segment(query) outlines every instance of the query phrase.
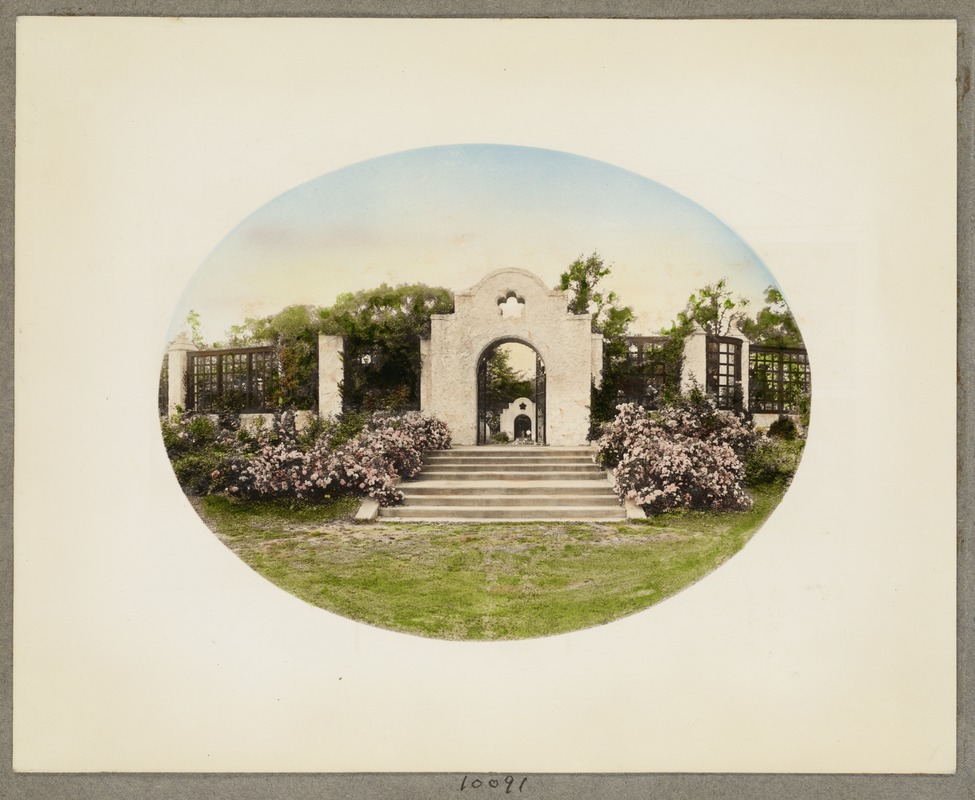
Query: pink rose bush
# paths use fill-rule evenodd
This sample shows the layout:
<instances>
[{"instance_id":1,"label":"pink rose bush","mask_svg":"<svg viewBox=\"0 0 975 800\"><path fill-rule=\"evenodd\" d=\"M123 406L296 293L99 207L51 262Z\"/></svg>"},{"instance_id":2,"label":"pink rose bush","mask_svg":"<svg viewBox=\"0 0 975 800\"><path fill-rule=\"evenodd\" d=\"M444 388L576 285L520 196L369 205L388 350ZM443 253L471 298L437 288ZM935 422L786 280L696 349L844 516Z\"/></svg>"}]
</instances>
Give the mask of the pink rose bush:
<instances>
[{"instance_id":1,"label":"pink rose bush","mask_svg":"<svg viewBox=\"0 0 975 800\"><path fill-rule=\"evenodd\" d=\"M270 426L259 429L253 436L241 435L242 450L226 464L225 491L229 495L251 499L285 497L314 501L341 494L352 494L372 497L384 506L401 502L402 494L396 487L398 479L414 477L421 469L423 450L450 448L450 434L443 422L414 413L399 415L377 413L368 418L360 431L348 441L336 443L336 423L326 423L323 430L312 438L295 431L293 417L285 414L276 417Z\"/></svg>"},{"instance_id":2,"label":"pink rose bush","mask_svg":"<svg viewBox=\"0 0 975 800\"><path fill-rule=\"evenodd\" d=\"M622 499L630 499L650 514L681 508L705 510L741 510L751 507L751 501L744 489L745 457L755 445L756 435L744 418L732 412L717 409L713 401L699 391L659 411L648 412L640 406L625 404L619 406L616 418L605 426L597 443L597 462L613 470L615 490Z\"/></svg>"}]
</instances>

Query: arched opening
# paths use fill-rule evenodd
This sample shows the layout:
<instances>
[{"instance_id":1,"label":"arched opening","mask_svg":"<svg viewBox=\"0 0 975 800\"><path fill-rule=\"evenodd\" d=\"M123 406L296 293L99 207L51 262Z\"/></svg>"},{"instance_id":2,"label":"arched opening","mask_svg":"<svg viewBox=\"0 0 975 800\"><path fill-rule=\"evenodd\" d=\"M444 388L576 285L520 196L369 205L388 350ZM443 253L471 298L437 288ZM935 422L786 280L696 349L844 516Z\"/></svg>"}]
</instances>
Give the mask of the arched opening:
<instances>
[{"instance_id":1,"label":"arched opening","mask_svg":"<svg viewBox=\"0 0 975 800\"><path fill-rule=\"evenodd\" d=\"M531 434L534 443L545 444L545 368L539 353L530 344L514 339L495 341L483 351L478 361L477 372L477 441L479 445L503 442L518 438L518 431L501 431L501 415L517 398L528 398L534 405L534 420L527 414L520 414L529 424L519 423L523 441L527 439L526 433Z\"/></svg>"},{"instance_id":2,"label":"arched opening","mask_svg":"<svg viewBox=\"0 0 975 800\"><path fill-rule=\"evenodd\" d=\"M530 440L532 432L532 421L526 414L519 414L514 421L514 436L515 440Z\"/></svg>"}]
</instances>

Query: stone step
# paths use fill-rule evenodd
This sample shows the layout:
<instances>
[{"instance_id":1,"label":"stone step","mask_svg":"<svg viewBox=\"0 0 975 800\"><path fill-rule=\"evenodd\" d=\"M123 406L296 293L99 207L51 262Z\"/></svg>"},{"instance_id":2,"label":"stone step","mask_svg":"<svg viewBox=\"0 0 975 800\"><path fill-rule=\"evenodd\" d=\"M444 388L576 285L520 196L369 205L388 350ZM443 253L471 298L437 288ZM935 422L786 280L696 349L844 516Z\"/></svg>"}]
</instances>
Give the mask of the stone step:
<instances>
[{"instance_id":1,"label":"stone step","mask_svg":"<svg viewBox=\"0 0 975 800\"><path fill-rule=\"evenodd\" d=\"M404 504L378 510L381 519L412 521L470 522L511 521L620 521L626 519L626 512L606 480L606 473L592 461L593 449L585 447L563 448L528 446L485 446L430 452L424 454L424 468L417 477L400 485L404 498Z\"/></svg>"},{"instance_id":2,"label":"stone step","mask_svg":"<svg viewBox=\"0 0 975 800\"><path fill-rule=\"evenodd\" d=\"M595 464L590 455L562 455L547 457L536 456L519 458L502 455L473 456L467 455L445 455L439 456L428 455L424 459L424 463L432 465L439 464L513 464Z\"/></svg>"},{"instance_id":3,"label":"stone step","mask_svg":"<svg viewBox=\"0 0 975 800\"><path fill-rule=\"evenodd\" d=\"M552 520L595 520L604 521L625 519L625 512L622 507L594 506L576 506L570 507L550 506L500 507L465 506L435 506L427 507L403 505L380 508L380 517L410 520L471 521L512 520L523 521Z\"/></svg>"},{"instance_id":4,"label":"stone step","mask_svg":"<svg viewBox=\"0 0 975 800\"><path fill-rule=\"evenodd\" d=\"M428 451L432 453L460 453L487 454L505 453L522 454L550 454L594 452L595 445L556 446L536 445L462 445Z\"/></svg>"},{"instance_id":5,"label":"stone step","mask_svg":"<svg viewBox=\"0 0 975 800\"><path fill-rule=\"evenodd\" d=\"M430 458L468 457L475 458L508 457L513 458L532 458L593 457L594 449L586 447L498 447L482 446L480 447L464 447L445 450L428 451L426 455Z\"/></svg>"},{"instance_id":6,"label":"stone step","mask_svg":"<svg viewBox=\"0 0 975 800\"><path fill-rule=\"evenodd\" d=\"M547 463L495 462L459 463L439 461L428 465L422 472L431 471L469 472L475 473L486 472L511 471L533 473L562 472L603 472L598 466L590 462L572 463Z\"/></svg>"},{"instance_id":7,"label":"stone step","mask_svg":"<svg viewBox=\"0 0 975 800\"><path fill-rule=\"evenodd\" d=\"M560 496L568 494L593 493L600 491L599 485L589 480L581 481L496 481L484 482L431 480L407 482L400 485L401 490L412 497L428 494L441 494L462 493L468 495L486 494L509 497L523 495ZM615 497L611 488L607 485L604 490Z\"/></svg>"},{"instance_id":8,"label":"stone step","mask_svg":"<svg viewBox=\"0 0 975 800\"><path fill-rule=\"evenodd\" d=\"M596 469L589 471L570 471L548 470L535 472L522 469L517 470L481 471L455 471L439 468L435 469L431 468L422 471L417 478L418 481L441 480L472 481L484 480L521 481L536 480L540 481L553 480L584 480L601 481L605 479L605 474L602 470Z\"/></svg>"},{"instance_id":9,"label":"stone step","mask_svg":"<svg viewBox=\"0 0 975 800\"><path fill-rule=\"evenodd\" d=\"M553 506L561 507L574 506L619 506L619 501L613 492L606 493L568 494L563 495L529 494L516 495L479 493L475 494L460 493L454 494L417 494L404 492L405 505L409 507L448 506L488 507Z\"/></svg>"}]
</instances>

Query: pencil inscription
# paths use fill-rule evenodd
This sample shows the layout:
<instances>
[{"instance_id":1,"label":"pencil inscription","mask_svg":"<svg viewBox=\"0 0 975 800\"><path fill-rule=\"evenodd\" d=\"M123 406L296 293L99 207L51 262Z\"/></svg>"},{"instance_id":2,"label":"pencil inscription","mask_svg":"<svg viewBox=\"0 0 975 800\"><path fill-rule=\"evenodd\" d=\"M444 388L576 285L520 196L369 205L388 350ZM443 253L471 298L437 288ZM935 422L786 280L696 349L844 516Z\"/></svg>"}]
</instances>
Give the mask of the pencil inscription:
<instances>
[{"instance_id":1,"label":"pencil inscription","mask_svg":"<svg viewBox=\"0 0 975 800\"><path fill-rule=\"evenodd\" d=\"M523 792L528 780L528 776L521 778L520 781L511 775L508 775L503 778L472 778L466 774L461 781L460 791L484 788L491 790L497 790L502 791L506 794L512 794L516 789L518 793Z\"/></svg>"}]
</instances>

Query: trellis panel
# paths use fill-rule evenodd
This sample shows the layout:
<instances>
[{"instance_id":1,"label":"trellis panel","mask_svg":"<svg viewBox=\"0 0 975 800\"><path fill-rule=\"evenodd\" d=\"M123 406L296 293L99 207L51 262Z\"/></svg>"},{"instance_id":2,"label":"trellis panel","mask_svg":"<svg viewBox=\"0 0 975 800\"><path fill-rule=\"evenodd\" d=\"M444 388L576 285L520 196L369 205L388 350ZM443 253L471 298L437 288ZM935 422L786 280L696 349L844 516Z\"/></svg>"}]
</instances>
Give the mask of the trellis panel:
<instances>
[{"instance_id":1,"label":"trellis panel","mask_svg":"<svg viewBox=\"0 0 975 800\"><path fill-rule=\"evenodd\" d=\"M811 374L807 352L803 349L793 348L772 348L753 345L750 350L749 379L749 409L754 413L797 413L799 399L811 392Z\"/></svg>"},{"instance_id":2,"label":"trellis panel","mask_svg":"<svg viewBox=\"0 0 975 800\"><path fill-rule=\"evenodd\" d=\"M732 409L741 405L742 366L741 361L742 340L731 337L708 336L706 348L706 390L715 397L719 408L724 409Z\"/></svg>"},{"instance_id":3,"label":"trellis panel","mask_svg":"<svg viewBox=\"0 0 975 800\"><path fill-rule=\"evenodd\" d=\"M666 358L666 350L669 340L667 336L626 336L627 350L626 358L631 369L620 387L622 398L628 402L647 403L654 394L678 389L680 384L679 361L676 369Z\"/></svg>"},{"instance_id":4,"label":"trellis panel","mask_svg":"<svg viewBox=\"0 0 975 800\"><path fill-rule=\"evenodd\" d=\"M269 403L268 383L278 372L277 359L273 347L256 347L192 352L188 354L187 377L187 409L199 412L211 412L232 411L253 413L274 411Z\"/></svg>"}]
</instances>

